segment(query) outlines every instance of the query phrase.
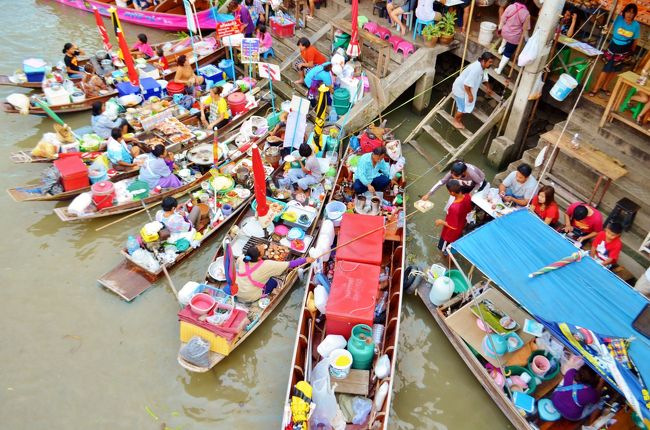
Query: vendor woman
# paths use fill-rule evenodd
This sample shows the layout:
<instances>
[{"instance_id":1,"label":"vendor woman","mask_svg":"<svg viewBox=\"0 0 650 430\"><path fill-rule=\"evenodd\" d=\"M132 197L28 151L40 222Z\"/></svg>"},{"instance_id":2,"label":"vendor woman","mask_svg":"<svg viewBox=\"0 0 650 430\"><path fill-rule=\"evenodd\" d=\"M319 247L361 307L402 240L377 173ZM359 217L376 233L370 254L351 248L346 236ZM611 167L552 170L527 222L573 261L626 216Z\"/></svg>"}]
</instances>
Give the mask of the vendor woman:
<instances>
[{"instance_id":1,"label":"vendor woman","mask_svg":"<svg viewBox=\"0 0 650 430\"><path fill-rule=\"evenodd\" d=\"M77 56L85 54L74 44L69 42L64 45L64 47L62 51L64 55L64 60L66 71L70 78L82 78L83 68L78 64L79 60Z\"/></svg>"},{"instance_id":2,"label":"vendor woman","mask_svg":"<svg viewBox=\"0 0 650 430\"><path fill-rule=\"evenodd\" d=\"M196 204L189 213L183 210L178 210L178 201L173 197L169 196L164 198L161 205L162 209L156 213L155 219L163 224L168 231L172 234L177 233L182 233L190 231L197 225L200 217L200 207Z\"/></svg>"},{"instance_id":3,"label":"vendor woman","mask_svg":"<svg viewBox=\"0 0 650 430\"><path fill-rule=\"evenodd\" d=\"M311 257L305 258L300 258L285 262L261 259L261 255L266 251L266 245L250 246L245 254L237 259L237 283L238 291L235 295L239 301L248 303L253 302L259 299L264 295L270 294L278 285L277 281L271 277L281 275L286 270L295 268L307 263L311 263L315 260Z\"/></svg>"},{"instance_id":4,"label":"vendor woman","mask_svg":"<svg viewBox=\"0 0 650 430\"><path fill-rule=\"evenodd\" d=\"M124 170L135 166L133 159L141 153L140 148L136 146L128 146L123 138L122 127L119 126L112 129L110 138L108 139L107 152L108 157L111 163L116 170Z\"/></svg>"},{"instance_id":5,"label":"vendor woman","mask_svg":"<svg viewBox=\"0 0 650 430\"><path fill-rule=\"evenodd\" d=\"M210 90L210 94L205 98L201 104L201 120L203 125L208 129L220 128L226 125L230 119L230 115L226 99L222 97L223 87L217 86L213 86ZM206 112L205 114L206 107L209 108L209 113L206 120Z\"/></svg>"},{"instance_id":6,"label":"vendor woman","mask_svg":"<svg viewBox=\"0 0 650 430\"><path fill-rule=\"evenodd\" d=\"M149 190L153 190L157 185L164 189L179 188L182 184L179 178L174 175L167 162L167 153L164 145L158 143L148 157L140 170L139 180L146 182L149 186Z\"/></svg>"},{"instance_id":7,"label":"vendor woman","mask_svg":"<svg viewBox=\"0 0 650 430\"><path fill-rule=\"evenodd\" d=\"M571 421L580 421L598 410L599 406L600 397L599 393L602 388L604 381L598 378L594 372L587 366L583 366L578 369L573 368L568 370L564 377L562 386L557 387L552 395L552 401L554 406L564 419Z\"/></svg>"},{"instance_id":8,"label":"vendor woman","mask_svg":"<svg viewBox=\"0 0 650 430\"><path fill-rule=\"evenodd\" d=\"M613 24L612 31L612 38L608 48L602 57L605 64L602 71L599 75L595 84L588 95L594 97L599 91L603 91L607 97L612 95L608 88L616 73L621 71L624 61L633 54L640 36L640 25L635 19L638 12L637 4L629 3L624 8L620 16L617 17Z\"/></svg>"}]
</instances>

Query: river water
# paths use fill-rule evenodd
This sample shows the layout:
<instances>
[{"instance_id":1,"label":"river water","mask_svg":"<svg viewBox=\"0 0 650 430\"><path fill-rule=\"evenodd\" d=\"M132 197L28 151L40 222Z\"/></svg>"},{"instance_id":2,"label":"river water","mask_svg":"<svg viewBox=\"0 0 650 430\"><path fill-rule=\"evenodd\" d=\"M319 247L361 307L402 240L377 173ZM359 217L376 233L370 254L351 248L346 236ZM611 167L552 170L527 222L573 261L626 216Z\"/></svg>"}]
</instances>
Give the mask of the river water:
<instances>
[{"instance_id":1,"label":"river water","mask_svg":"<svg viewBox=\"0 0 650 430\"><path fill-rule=\"evenodd\" d=\"M0 249L0 320L4 338L0 350L0 421L6 429L161 429L279 429L303 287L296 288L274 314L249 340L212 372L201 375L189 374L176 363L178 340L177 305L167 285L163 281L129 305L97 285L95 279L121 261L117 249L146 219L144 213L99 232L94 231L108 220L76 224L64 224L52 213L55 203L14 203L8 195L2 192L0 218L6 242ZM390 429L454 429L507 428L506 421L461 361L418 298L410 295L404 302L395 393ZM20 67L21 59L33 56L58 62L64 42L73 41L90 54L101 47L92 15L45 0L3 1L2 28L3 42L0 46L0 71L7 74ZM50 118L0 114L2 189L23 184L38 177L43 165L15 165L8 159L11 151L31 149L45 132L53 131ZM435 198L437 208L430 214L413 216L409 225L409 260L429 264L438 258L433 220L446 200L442 189ZM405 146L409 177L413 183L408 192L412 202L441 175L435 170L417 180L430 167L414 150ZM201 280L214 249L216 240L171 274L178 287L190 279ZM418 120L406 107L389 116L391 125L404 121L398 132L403 138ZM131 41L143 30L153 42L170 39L172 35L124 24L126 36ZM89 112L64 117L73 128L89 124ZM433 142L420 141L438 159ZM16 90L4 86L0 91L2 99ZM478 154L467 158L483 166Z\"/></svg>"}]
</instances>

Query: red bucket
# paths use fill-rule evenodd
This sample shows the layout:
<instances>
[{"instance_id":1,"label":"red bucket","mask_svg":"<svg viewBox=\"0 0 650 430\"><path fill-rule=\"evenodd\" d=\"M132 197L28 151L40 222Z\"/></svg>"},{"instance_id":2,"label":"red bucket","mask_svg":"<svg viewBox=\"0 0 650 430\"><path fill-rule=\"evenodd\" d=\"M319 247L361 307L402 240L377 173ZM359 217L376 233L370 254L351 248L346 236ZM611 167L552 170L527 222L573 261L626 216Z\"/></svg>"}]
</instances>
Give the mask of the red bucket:
<instances>
[{"instance_id":1,"label":"red bucket","mask_svg":"<svg viewBox=\"0 0 650 430\"><path fill-rule=\"evenodd\" d=\"M105 208L112 207L115 196L115 191L114 184L109 181L101 181L96 183L91 186L92 196L93 202L97 208L97 210L101 210Z\"/></svg>"},{"instance_id":2,"label":"red bucket","mask_svg":"<svg viewBox=\"0 0 650 430\"><path fill-rule=\"evenodd\" d=\"M185 89L185 85L183 83L173 82L169 82L166 88L166 90L169 96L172 96L176 94L180 94L184 93Z\"/></svg>"},{"instance_id":3,"label":"red bucket","mask_svg":"<svg viewBox=\"0 0 650 430\"><path fill-rule=\"evenodd\" d=\"M230 94L227 98L228 105L233 116L246 111L246 97L244 93L240 92L235 92Z\"/></svg>"}]
</instances>

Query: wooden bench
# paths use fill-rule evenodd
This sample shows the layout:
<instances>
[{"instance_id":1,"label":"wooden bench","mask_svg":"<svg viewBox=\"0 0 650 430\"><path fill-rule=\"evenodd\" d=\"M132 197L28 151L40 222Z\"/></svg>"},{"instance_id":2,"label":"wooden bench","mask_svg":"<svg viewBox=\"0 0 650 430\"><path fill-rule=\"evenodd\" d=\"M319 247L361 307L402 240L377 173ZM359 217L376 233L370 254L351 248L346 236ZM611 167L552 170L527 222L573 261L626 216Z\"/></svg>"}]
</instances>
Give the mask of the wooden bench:
<instances>
[{"instance_id":1,"label":"wooden bench","mask_svg":"<svg viewBox=\"0 0 650 430\"><path fill-rule=\"evenodd\" d=\"M377 74L379 78L385 77L388 73L388 68L390 61L391 46L389 42L359 27L358 34L360 39L359 42L360 58L362 55L364 42L368 44L368 46L374 49L378 52L376 67ZM338 19L331 22L332 27L331 34L331 40L334 40L334 34L337 29L348 34L352 34L352 26L350 22L342 19Z\"/></svg>"}]
</instances>

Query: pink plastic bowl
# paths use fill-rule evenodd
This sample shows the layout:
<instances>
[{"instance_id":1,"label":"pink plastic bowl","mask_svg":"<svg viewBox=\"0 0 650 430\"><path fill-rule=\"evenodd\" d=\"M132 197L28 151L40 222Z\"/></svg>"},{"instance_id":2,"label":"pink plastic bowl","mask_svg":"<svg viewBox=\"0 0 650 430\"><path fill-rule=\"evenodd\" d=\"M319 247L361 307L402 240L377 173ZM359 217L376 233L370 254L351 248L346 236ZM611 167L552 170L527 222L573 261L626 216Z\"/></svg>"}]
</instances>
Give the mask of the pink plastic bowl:
<instances>
[{"instance_id":1,"label":"pink plastic bowl","mask_svg":"<svg viewBox=\"0 0 650 430\"><path fill-rule=\"evenodd\" d=\"M208 313L215 305L215 299L211 296L207 294L203 293L199 293L194 295L190 301L190 306L193 312L199 315L203 315Z\"/></svg>"},{"instance_id":2,"label":"pink plastic bowl","mask_svg":"<svg viewBox=\"0 0 650 430\"><path fill-rule=\"evenodd\" d=\"M539 376L544 376L550 369L550 361L544 355L538 355L533 358L531 367L534 373Z\"/></svg>"}]
</instances>

